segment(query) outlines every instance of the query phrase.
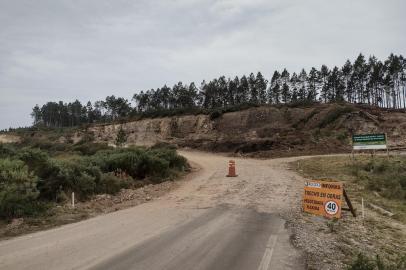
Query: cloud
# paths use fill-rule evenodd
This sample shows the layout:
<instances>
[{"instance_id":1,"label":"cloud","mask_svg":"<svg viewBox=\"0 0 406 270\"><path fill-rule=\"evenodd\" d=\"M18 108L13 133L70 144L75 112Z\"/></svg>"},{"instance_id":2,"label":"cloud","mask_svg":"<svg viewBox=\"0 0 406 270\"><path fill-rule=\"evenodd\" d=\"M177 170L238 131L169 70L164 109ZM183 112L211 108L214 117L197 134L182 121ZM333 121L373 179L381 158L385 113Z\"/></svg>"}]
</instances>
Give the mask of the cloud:
<instances>
[{"instance_id":1,"label":"cloud","mask_svg":"<svg viewBox=\"0 0 406 270\"><path fill-rule=\"evenodd\" d=\"M267 0L183 0L164 1L94 0L79 1L58 0L19 1L3 0L0 4L0 82L0 128L29 125L31 121L29 115L33 106L51 100L71 101L77 98L83 101L100 99L112 94L129 98L139 90L159 87L166 83L171 85L180 80L187 82L194 81L199 85L203 78L207 80L221 75L232 76L261 71L269 78L274 69L288 68L291 72L323 64L332 65L342 65L347 58L353 59L359 52L369 55L373 54L382 59L392 53L405 54L406 37L403 33L406 25L406 19L402 13L406 6L406 2L402 0L357 0L328 1L322 0L297 1Z\"/></svg>"}]
</instances>

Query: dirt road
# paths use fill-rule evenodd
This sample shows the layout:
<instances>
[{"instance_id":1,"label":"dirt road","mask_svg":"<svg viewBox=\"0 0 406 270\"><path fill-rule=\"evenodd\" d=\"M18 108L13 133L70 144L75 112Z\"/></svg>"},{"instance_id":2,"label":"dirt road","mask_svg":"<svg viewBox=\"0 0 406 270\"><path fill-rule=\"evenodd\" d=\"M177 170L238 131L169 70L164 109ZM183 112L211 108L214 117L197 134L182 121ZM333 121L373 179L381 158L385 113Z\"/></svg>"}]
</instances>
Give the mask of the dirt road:
<instances>
[{"instance_id":1,"label":"dirt road","mask_svg":"<svg viewBox=\"0 0 406 270\"><path fill-rule=\"evenodd\" d=\"M180 152L202 169L193 174L176 190L156 200L131 208L54 229L0 242L0 269L178 269L305 269L301 253L290 245L288 232L279 214L288 212L299 203L302 184L301 178L286 168L286 161L293 159L260 160L248 159L236 159L238 178L225 178L229 158L212 154L196 152Z\"/></svg>"}]
</instances>

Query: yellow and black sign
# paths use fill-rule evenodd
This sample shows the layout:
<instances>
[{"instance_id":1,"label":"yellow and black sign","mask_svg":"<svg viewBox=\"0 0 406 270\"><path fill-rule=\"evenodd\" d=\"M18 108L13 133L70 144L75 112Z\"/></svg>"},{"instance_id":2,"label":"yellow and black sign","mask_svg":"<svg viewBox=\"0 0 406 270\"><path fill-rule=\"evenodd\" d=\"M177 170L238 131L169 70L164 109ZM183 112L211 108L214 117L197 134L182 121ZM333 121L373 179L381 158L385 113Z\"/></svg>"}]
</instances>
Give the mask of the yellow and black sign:
<instances>
[{"instance_id":1,"label":"yellow and black sign","mask_svg":"<svg viewBox=\"0 0 406 270\"><path fill-rule=\"evenodd\" d=\"M343 184L340 182L330 182L324 181L312 180L305 182L303 202L303 211L317 215L324 216L330 218L340 218L341 216L343 192Z\"/></svg>"}]
</instances>

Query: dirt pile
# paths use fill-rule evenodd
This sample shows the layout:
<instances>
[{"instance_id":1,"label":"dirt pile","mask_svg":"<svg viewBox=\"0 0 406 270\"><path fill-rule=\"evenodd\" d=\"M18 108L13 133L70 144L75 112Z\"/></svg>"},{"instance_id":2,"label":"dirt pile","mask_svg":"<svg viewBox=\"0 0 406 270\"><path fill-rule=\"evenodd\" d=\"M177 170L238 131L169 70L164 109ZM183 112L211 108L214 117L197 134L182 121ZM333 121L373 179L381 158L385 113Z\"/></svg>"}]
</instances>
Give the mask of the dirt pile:
<instances>
[{"instance_id":1,"label":"dirt pile","mask_svg":"<svg viewBox=\"0 0 406 270\"><path fill-rule=\"evenodd\" d=\"M288 156L302 154L316 154L345 152L351 150L350 139L352 134L363 133L384 132L388 134L389 146L395 148L406 147L406 112L392 111L382 109L344 104L320 104L309 107L266 106L248 109L243 111L226 113L215 119L211 119L209 115L193 115L147 119L120 124L92 126L87 131L93 133L95 141L113 143L121 126L128 135L127 144L144 145L151 145L162 142L175 144L181 147L188 147L218 152L230 152L260 156Z\"/></svg>"}]
</instances>

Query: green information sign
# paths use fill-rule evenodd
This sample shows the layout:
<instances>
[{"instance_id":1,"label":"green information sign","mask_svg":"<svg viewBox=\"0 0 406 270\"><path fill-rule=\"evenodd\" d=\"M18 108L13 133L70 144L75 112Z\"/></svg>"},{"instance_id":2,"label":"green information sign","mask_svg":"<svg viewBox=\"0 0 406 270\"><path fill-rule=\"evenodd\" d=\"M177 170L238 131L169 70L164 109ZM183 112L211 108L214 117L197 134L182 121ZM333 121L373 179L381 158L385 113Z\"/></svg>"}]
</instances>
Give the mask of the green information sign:
<instances>
[{"instance_id":1,"label":"green information sign","mask_svg":"<svg viewBox=\"0 0 406 270\"><path fill-rule=\"evenodd\" d=\"M387 145L386 134L364 134L362 135L354 135L352 136L353 148L354 150L373 149L386 149Z\"/></svg>"}]
</instances>

